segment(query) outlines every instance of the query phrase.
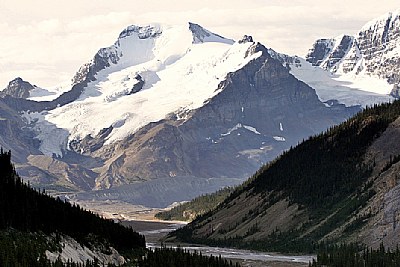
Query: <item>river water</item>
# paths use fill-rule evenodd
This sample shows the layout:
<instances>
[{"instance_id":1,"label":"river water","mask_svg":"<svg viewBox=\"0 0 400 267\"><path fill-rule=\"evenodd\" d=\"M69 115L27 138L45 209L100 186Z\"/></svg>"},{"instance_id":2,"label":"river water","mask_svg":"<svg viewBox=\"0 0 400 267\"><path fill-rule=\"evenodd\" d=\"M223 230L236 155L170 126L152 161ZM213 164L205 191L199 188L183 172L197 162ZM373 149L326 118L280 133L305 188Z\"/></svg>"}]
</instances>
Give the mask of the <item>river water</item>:
<instances>
[{"instance_id":1,"label":"river water","mask_svg":"<svg viewBox=\"0 0 400 267\"><path fill-rule=\"evenodd\" d=\"M308 255L283 255L274 253L260 252L238 249L229 248L213 247L198 245L194 245L180 244L179 247L191 251L196 251L200 252L204 255L210 255L217 256L221 255L221 257L238 261L240 262L242 266L308 266L308 263L316 256ZM161 243L157 241L170 232L184 225L180 223L170 223L146 221L130 221L123 224L131 226L137 231L146 236L147 247L150 248L160 247ZM177 247L177 244L167 244L168 247Z\"/></svg>"}]
</instances>

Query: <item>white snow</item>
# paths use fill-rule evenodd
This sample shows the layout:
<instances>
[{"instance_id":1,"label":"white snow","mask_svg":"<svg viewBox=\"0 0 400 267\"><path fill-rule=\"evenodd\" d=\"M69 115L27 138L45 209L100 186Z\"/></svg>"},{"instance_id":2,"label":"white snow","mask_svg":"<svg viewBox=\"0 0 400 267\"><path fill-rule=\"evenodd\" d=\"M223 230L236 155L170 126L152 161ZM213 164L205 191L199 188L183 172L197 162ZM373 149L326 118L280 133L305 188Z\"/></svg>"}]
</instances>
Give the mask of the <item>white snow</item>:
<instances>
[{"instance_id":1,"label":"white snow","mask_svg":"<svg viewBox=\"0 0 400 267\"><path fill-rule=\"evenodd\" d=\"M261 133L257 131L257 129L256 128L251 126L243 125L243 129L244 128L256 134L260 135Z\"/></svg>"},{"instance_id":2,"label":"white snow","mask_svg":"<svg viewBox=\"0 0 400 267\"><path fill-rule=\"evenodd\" d=\"M334 54L332 53L338 46L343 37L339 36L331 40L334 44L321 65L321 69L325 69L330 72L321 71L318 67L314 68L303 60L300 69L293 65L292 72L297 78L308 83L316 89L317 93L322 101L332 99L336 99L347 105L358 105L365 106L393 100L389 95L394 85L387 82L390 71L397 71L389 69L400 56L400 50L398 32L400 25L400 9L391 12L372 20L365 24L360 31L353 36L353 43L346 52L344 50L344 56L333 66L328 67L327 63ZM387 33L387 25L391 27ZM373 49L369 46L373 45Z\"/></svg>"},{"instance_id":3,"label":"white snow","mask_svg":"<svg viewBox=\"0 0 400 267\"><path fill-rule=\"evenodd\" d=\"M36 87L30 91L30 95L28 99L30 100L39 101L50 101L55 99L63 93L71 89L71 85L69 84L63 84L63 85L47 89Z\"/></svg>"},{"instance_id":4,"label":"white snow","mask_svg":"<svg viewBox=\"0 0 400 267\"><path fill-rule=\"evenodd\" d=\"M284 137L278 136L273 136L273 138L277 141L283 142L286 141Z\"/></svg>"},{"instance_id":5,"label":"white snow","mask_svg":"<svg viewBox=\"0 0 400 267\"><path fill-rule=\"evenodd\" d=\"M35 137L41 141L40 150L44 155L52 156L55 155L61 158L63 154L63 150L66 150L68 137L69 133L64 129L60 129L55 125L45 120L46 112L40 113L35 112L33 113L22 112L22 117L27 120L28 123L34 123L34 129L38 135Z\"/></svg>"},{"instance_id":6,"label":"white snow","mask_svg":"<svg viewBox=\"0 0 400 267\"><path fill-rule=\"evenodd\" d=\"M226 133L222 133L221 136L227 136L231 134L233 132L241 128L243 128L256 134L259 135L262 133L258 132L256 128L251 126L246 125L242 125L240 122L233 127L229 129L228 130ZM236 134L239 135L240 135L240 133Z\"/></svg>"},{"instance_id":7,"label":"white snow","mask_svg":"<svg viewBox=\"0 0 400 267\"><path fill-rule=\"evenodd\" d=\"M281 123L280 121L279 126L280 131L284 131L282 121Z\"/></svg>"},{"instance_id":8,"label":"white snow","mask_svg":"<svg viewBox=\"0 0 400 267\"><path fill-rule=\"evenodd\" d=\"M95 136L101 129L106 128L118 121L118 125L109 136L106 144L122 139L150 122L155 122L165 118L168 114L191 110L201 107L209 99L220 92L218 85L228 74L241 68L253 59L260 56L261 52L246 57L246 52L253 43L234 44L213 42L208 42L192 44L193 36L187 25L174 27L162 26L162 34L154 38L141 39L135 34L121 39L112 47L121 57L117 64L113 64L108 68L101 71L96 76L97 80L88 84L86 89L78 100L62 107L40 114L43 118L36 114L31 115L49 122L40 124L41 130L50 134L56 129L62 129L70 133L68 140L81 139L88 135ZM138 73L145 82L143 89L137 93L125 95L137 81L135 78ZM46 140L40 139L44 141L41 150L46 151L52 146ZM248 130L257 131L254 129L248 128ZM47 130L43 128L49 126Z\"/></svg>"},{"instance_id":9,"label":"white snow","mask_svg":"<svg viewBox=\"0 0 400 267\"><path fill-rule=\"evenodd\" d=\"M319 99L323 102L334 99L347 106L361 105L363 107L372 105L376 103L391 102L394 98L388 95L392 87L385 81L376 77L365 75L343 75L333 74L319 67L312 66L311 64L304 59L298 58L301 62L301 66L297 65L291 65L291 73L298 79L308 84L315 89Z\"/></svg>"},{"instance_id":10,"label":"white snow","mask_svg":"<svg viewBox=\"0 0 400 267\"><path fill-rule=\"evenodd\" d=\"M237 124L233 127L229 129L228 130L226 133L221 134L221 136L225 136L229 135L234 131L239 130L237 129L242 128L242 124L240 123Z\"/></svg>"},{"instance_id":11,"label":"white snow","mask_svg":"<svg viewBox=\"0 0 400 267\"><path fill-rule=\"evenodd\" d=\"M374 27L378 26L379 27L384 27L385 23L386 25L386 21L389 17L392 21L395 18L400 16L400 8L392 12L389 12L378 17L368 22L362 27L361 31L369 30L370 29L374 28L374 30L378 30Z\"/></svg>"}]
</instances>

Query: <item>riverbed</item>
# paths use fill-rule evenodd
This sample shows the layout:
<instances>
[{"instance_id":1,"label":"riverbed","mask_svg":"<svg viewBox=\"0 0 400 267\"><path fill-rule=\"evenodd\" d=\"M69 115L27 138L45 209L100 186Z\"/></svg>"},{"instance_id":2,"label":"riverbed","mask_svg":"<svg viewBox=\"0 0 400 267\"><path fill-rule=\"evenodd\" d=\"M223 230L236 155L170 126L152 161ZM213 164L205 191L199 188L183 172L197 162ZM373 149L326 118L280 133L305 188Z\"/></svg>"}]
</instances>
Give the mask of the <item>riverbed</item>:
<instances>
[{"instance_id":1,"label":"riverbed","mask_svg":"<svg viewBox=\"0 0 400 267\"><path fill-rule=\"evenodd\" d=\"M175 247L179 245L181 248L192 251L198 251L205 255L211 255L216 256L220 255L225 258L230 259L235 262L239 262L244 267L259 267L263 266L284 267L284 266L291 267L308 266L308 263L315 257L311 255L284 255L280 254L228 248L212 247L199 245L185 244L168 244L168 246ZM148 249L149 248L161 247L159 240L170 232L186 224L179 222L149 221L124 221L123 224L131 227L142 234L145 235Z\"/></svg>"}]
</instances>

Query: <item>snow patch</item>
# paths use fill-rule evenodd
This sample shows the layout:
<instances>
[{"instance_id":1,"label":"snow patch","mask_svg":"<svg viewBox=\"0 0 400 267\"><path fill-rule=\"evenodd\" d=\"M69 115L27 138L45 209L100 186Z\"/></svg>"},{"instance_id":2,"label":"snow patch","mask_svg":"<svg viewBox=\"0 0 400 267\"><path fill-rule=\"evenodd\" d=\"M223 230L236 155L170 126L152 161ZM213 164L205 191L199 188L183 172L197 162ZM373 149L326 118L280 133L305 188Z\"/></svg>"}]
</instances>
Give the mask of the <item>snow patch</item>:
<instances>
[{"instance_id":1,"label":"snow patch","mask_svg":"<svg viewBox=\"0 0 400 267\"><path fill-rule=\"evenodd\" d=\"M286 141L284 137L278 136L273 136L273 138L277 141L283 142Z\"/></svg>"},{"instance_id":2,"label":"snow patch","mask_svg":"<svg viewBox=\"0 0 400 267\"><path fill-rule=\"evenodd\" d=\"M256 134L260 135L261 133L257 131L257 129L251 126L243 125L243 129L244 128Z\"/></svg>"},{"instance_id":3,"label":"snow patch","mask_svg":"<svg viewBox=\"0 0 400 267\"><path fill-rule=\"evenodd\" d=\"M284 131L283 126L283 125L280 121L279 126L280 131Z\"/></svg>"},{"instance_id":4,"label":"snow patch","mask_svg":"<svg viewBox=\"0 0 400 267\"><path fill-rule=\"evenodd\" d=\"M231 134L232 132L237 130L241 128L243 128L256 134L260 135L261 133L257 131L258 130L254 127L246 125L242 125L240 122L233 127L229 129L228 130L226 133L221 134L221 136L227 136ZM240 133L239 133L236 135L240 135Z\"/></svg>"}]
</instances>

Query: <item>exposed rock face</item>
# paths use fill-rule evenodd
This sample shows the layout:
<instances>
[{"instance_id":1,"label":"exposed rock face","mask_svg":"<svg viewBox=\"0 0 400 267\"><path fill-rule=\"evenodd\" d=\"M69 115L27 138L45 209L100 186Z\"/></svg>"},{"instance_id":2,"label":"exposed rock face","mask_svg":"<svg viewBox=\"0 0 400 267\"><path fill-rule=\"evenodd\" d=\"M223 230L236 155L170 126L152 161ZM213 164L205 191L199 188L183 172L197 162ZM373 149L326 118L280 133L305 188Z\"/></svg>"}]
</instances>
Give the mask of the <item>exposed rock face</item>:
<instances>
[{"instance_id":1,"label":"exposed rock face","mask_svg":"<svg viewBox=\"0 0 400 267\"><path fill-rule=\"evenodd\" d=\"M345 35L334 39L321 39L316 41L306 57L307 60L315 66L319 66L334 73L353 73L357 75L363 74L376 76L387 81L388 83L393 85L393 89L391 93L394 97L399 97L399 82L400 60L398 47L400 43L400 19L399 10L367 23L354 37Z\"/></svg>"},{"instance_id":2,"label":"exposed rock face","mask_svg":"<svg viewBox=\"0 0 400 267\"><path fill-rule=\"evenodd\" d=\"M34 89L35 87L28 82L24 81L20 78L19 77L9 82L8 86L2 91L0 93L0 97L3 97L7 95L17 98L28 98L30 94L30 90Z\"/></svg>"},{"instance_id":3,"label":"exposed rock face","mask_svg":"<svg viewBox=\"0 0 400 267\"><path fill-rule=\"evenodd\" d=\"M145 83L145 82L142 77L139 74L134 78L139 82L135 84L134 85L131 90L131 91L127 93L130 94L131 94L139 92L143 87Z\"/></svg>"},{"instance_id":4,"label":"exposed rock face","mask_svg":"<svg viewBox=\"0 0 400 267\"><path fill-rule=\"evenodd\" d=\"M385 246L395 248L398 244L400 237L400 230L399 226L400 216L400 200L399 196L400 188L399 184L400 180L400 162L395 163L385 170L384 169L387 165L394 157L399 155L400 145L397 141L400 137L400 118L398 118L370 147L367 154L367 159L375 161L376 167L372 177L371 178L374 182L374 187L376 194L369 202L367 206L358 213L357 216L370 218L365 226L359 233L353 235L351 239L361 239L361 241L376 248L383 242Z\"/></svg>"},{"instance_id":5,"label":"exposed rock face","mask_svg":"<svg viewBox=\"0 0 400 267\"><path fill-rule=\"evenodd\" d=\"M318 39L313 45L306 57L306 60L315 66L320 66L329 53L330 53L333 46L334 39Z\"/></svg>"},{"instance_id":6,"label":"exposed rock face","mask_svg":"<svg viewBox=\"0 0 400 267\"><path fill-rule=\"evenodd\" d=\"M26 157L30 154L38 153L39 140L35 139L35 133L31 131L26 127L27 125L19 115L19 114L9 107L0 99L0 146L6 150L12 150L13 161L20 163L25 161Z\"/></svg>"},{"instance_id":7,"label":"exposed rock face","mask_svg":"<svg viewBox=\"0 0 400 267\"><path fill-rule=\"evenodd\" d=\"M248 177L263 164L273 159L284 150L298 143L301 139L320 132L331 125L341 122L359 109L357 108L350 109L338 104L328 108L320 102L314 90L292 76L286 68L277 60L271 57L266 48L259 44L254 44L247 53L263 52L261 56L238 71L229 74L226 80L220 83L219 87L222 91L201 108L184 114L174 114L168 119L148 125L116 145L103 147L93 154L108 161L97 182L99 187L107 187L110 183L109 176L118 177L119 184L166 176L229 177ZM184 116L188 119L178 119Z\"/></svg>"}]
</instances>

